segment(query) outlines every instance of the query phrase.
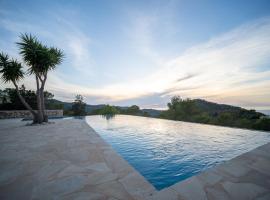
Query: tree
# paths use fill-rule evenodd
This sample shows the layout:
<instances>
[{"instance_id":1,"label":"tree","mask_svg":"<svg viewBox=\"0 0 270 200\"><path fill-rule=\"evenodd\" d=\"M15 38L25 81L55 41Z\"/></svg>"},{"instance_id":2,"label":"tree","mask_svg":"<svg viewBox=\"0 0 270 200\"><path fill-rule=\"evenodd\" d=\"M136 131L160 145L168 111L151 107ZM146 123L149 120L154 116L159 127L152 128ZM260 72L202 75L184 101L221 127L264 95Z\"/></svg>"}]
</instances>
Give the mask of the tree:
<instances>
[{"instance_id":1,"label":"tree","mask_svg":"<svg viewBox=\"0 0 270 200\"><path fill-rule=\"evenodd\" d=\"M75 99L72 106L73 115L77 116L81 116L86 114L85 109L86 105L87 104L83 102L83 96L78 94L78 95L75 96Z\"/></svg>"},{"instance_id":2,"label":"tree","mask_svg":"<svg viewBox=\"0 0 270 200\"><path fill-rule=\"evenodd\" d=\"M62 51L54 47L48 47L44 45L35 37L30 34L23 34L20 36L21 42L17 43L20 49L20 53L25 61L29 67L28 72L31 74L35 75L36 83L36 87L38 114L38 119L39 123L44 121L47 122L48 118L45 113L45 108L44 91L45 85L49 71L55 69L57 65L61 64L64 55Z\"/></svg>"},{"instance_id":3,"label":"tree","mask_svg":"<svg viewBox=\"0 0 270 200\"><path fill-rule=\"evenodd\" d=\"M37 111L36 113L29 104L25 100L19 92L18 81L22 79L24 76L21 63L15 60L10 60L8 56L2 53L1 56L1 67L2 79L6 82L12 82L15 87L20 99L28 110L32 113L34 121L32 122L37 123L47 122L48 118L45 114L45 104L44 91L45 85L49 71L55 69L56 66L62 62L63 56L63 52L55 47L48 47L44 45L35 37L30 34L22 34L20 37L21 41L17 43L20 49L20 53L28 67L28 73L35 76L36 84Z\"/></svg>"},{"instance_id":4,"label":"tree","mask_svg":"<svg viewBox=\"0 0 270 200\"><path fill-rule=\"evenodd\" d=\"M120 109L120 113L122 114L133 115L143 115L143 113L140 109L139 106L135 105L133 105L127 108Z\"/></svg>"},{"instance_id":5,"label":"tree","mask_svg":"<svg viewBox=\"0 0 270 200\"><path fill-rule=\"evenodd\" d=\"M8 102L8 95L6 91L4 90L0 90L0 104L7 104Z\"/></svg>"},{"instance_id":6,"label":"tree","mask_svg":"<svg viewBox=\"0 0 270 200\"><path fill-rule=\"evenodd\" d=\"M115 115L119 113L119 111L114 106L106 105L104 107L99 110L98 114L103 115Z\"/></svg>"},{"instance_id":7,"label":"tree","mask_svg":"<svg viewBox=\"0 0 270 200\"><path fill-rule=\"evenodd\" d=\"M140 109L137 105L133 105L131 106L127 109L127 113L130 114L138 114L140 111Z\"/></svg>"},{"instance_id":8,"label":"tree","mask_svg":"<svg viewBox=\"0 0 270 200\"><path fill-rule=\"evenodd\" d=\"M247 110L243 108L231 106L230 105L218 104L199 99L183 99L178 96L174 96L176 97L172 97L171 102L168 103L168 110L161 112L159 117L169 119L184 121L203 123L218 125L234 127L262 130L270 131L270 118L261 113L257 112L254 110Z\"/></svg>"},{"instance_id":9,"label":"tree","mask_svg":"<svg viewBox=\"0 0 270 200\"><path fill-rule=\"evenodd\" d=\"M0 91L0 110L23 110L26 108L25 107L22 103L17 93L16 89L12 88L7 88L5 89ZM30 106L35 110L37 109L37 101L36 92L32 90L27 90L23 84L19 89L19 92L21 95ZM59 109L60 107L59 105L55 105L57 104L52 100L54 95L48 91L44 91L44 96L46 103L46 107L50 109Z\"/></svg>"},{"instance_id":10,"label":"tree","mask_svg":"<svg viewBox=\"0 0 270 200\"><path fill-rule=\"evenodd\" d=\"M33 116L33 122L35 123L39 120L37 119L38 115L37 114L32 108L25 100L22 96L19 91L18 82L19 81L24 78L24 74L22 70L22 65L18 61L11 59L13 60L10 60L7 54L1 53L0 56L0 65L1 69L0 72L2 75L2 79L5 83L12 82L16 89L18 95L21 101L26 108L30 111Z\"/></svg>"}]
</instances>

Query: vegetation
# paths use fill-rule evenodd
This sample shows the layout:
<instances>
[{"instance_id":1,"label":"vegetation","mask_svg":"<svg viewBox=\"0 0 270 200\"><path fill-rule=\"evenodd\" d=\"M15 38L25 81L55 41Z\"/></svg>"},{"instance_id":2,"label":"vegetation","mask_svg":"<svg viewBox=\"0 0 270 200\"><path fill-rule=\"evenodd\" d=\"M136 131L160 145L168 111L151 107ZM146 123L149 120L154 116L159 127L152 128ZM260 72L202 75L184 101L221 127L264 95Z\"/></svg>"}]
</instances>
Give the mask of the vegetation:
<instances>
[{"instance_id":1,"label":"vegetation","mask_svg":"<svg viewBox=\"0 0 270 200\"><path fill-rule=\"evenodd\" d=\"M3 90L0 90L0 110L24 110L25 108L18 95L16 89L12 88L7 88ZM26 90L25 86L23 85L19 88L19 92L21 95L35 111L37 108L37 103L36 92L32 90ZM44 91L44 95L45 105L47 109L63 109L63 105L58 103L54 103L53 100L54 95L50 92Z\"/></svg>"},{"instance_id":2,"label":"vegetation","mask_svg":"<svg viewBox=\"0 0 270 200\"><path fill-rule=\"evenodd\" d=\"M148 113L140 109L139 106L135 105L133 105L129 107L123 107L107 105L104 105L102 108L96 109L89 113L87 114L92 115L111 115L120 114L129 115L146 116L151 116Z\"/></svg>"},{"instance_id":3,"label":"vegetation","mask_svg":"<svg viewBox=\"0 0 270 200\"><path fill-rule=\"evenodd\" d=\"M216 125L235 127L270 131L270 118L261 113L257 112L254 110L248 110L238 107L228 105L218 104L199 99L182 99L177 96L173 97L168 104L168 110L164 111L160 111L152 109L141 109L135 105L128 107L123 107L107 105L87 105L81 95L76 95L74 102L70 103L63 102L53 99L54 95L44 90L44 98L45 106L49 109L64 109L64 115L74 116L95 115L101 115L109 119L113 117L114 115L119 114L157 117L167 119ZM37 109L37 92L28 89L27 91L23 84L18 90L13 88L7 88L3 90L0 90L0 110L18 110L25 109L25 105L21 99L22 97L32 109Z\"/></svg>"},{"instance_id":4,"label":"vegetation","mask_svg":"<svg viewBox=\"0 0 270 200\"><path fill-rule=\"evenodd\" d=\"M85 112L86 103L82 100L84 100L82 95L77 95L76 94L75 99L72 105L72 109L71 110L73 115L76 116L82 116L86 115L86 110Z\"/></svg>"},{"instance_id":5,"label":"vegetation","mask_svg":"<svg viewBox=\"0 0 270 200\"><path fill-rule=\"evenodd\" d=\"M44 91L47 78L49 71L55 69L56 66L62 62L63 56L63 52L56 48L52 47L48 47L44 45L33 36L29 34L22 34L20 37L20 42L16 43L19 47L21 55L28 68L28 75L34 75L36 82L36 105L37 111L34 110L25 99L20 92L20 89L18 83L21 79L23 79L25 74L23 71L23 67L21 63L14 59L10 59L8 55L3 53L0 54L0 72L2 76L2 80L6 83L11 82L15 87L18 96L23 105L30 111L33 116L33 123L38 123L47 122L48 118L45 113L45 95Z\"/></svg>"},{"instance_id":6,"label":"vegetation","mask_svg":"<svg viewBox=\"0 0 270 200\"><path fill-rule=\"evenodd\" d=\"M103 115L115 115L120 113L118 109L116 107L108 105L106 105L98 111L98 114Z\"/></svg>"},{"instance_id":7,"label":"vegetation","mask_svg":"<svg viewBox=\"0 0 270 200\"><path fill-rule=\"evenodd\" d=\"M190 100L192 99L182 99L177 96L172 98L170 103L168 103L168 110L162 112L160 116L162 118L176 120L202 123L226 126L244 128L262 130L270 131L270 119L265 116L265 115L254 110L248 110L241 108L232 106L213 103L198 99Z\"/></svg>"}]
</instances>

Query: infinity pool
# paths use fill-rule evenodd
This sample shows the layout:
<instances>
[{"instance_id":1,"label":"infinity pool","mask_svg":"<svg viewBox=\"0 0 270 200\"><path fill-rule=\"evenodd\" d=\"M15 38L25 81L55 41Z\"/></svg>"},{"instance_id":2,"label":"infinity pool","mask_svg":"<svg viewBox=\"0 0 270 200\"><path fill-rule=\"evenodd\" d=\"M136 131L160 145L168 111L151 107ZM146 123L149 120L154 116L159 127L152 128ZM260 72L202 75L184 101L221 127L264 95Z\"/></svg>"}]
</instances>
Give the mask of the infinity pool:
<instances>
[{"instance_id":1,"label":"infinity pool","mask_svg":"<svg viewBox=\"0 0 270 200\"><path fill-rule=\"evenodd\" d=\"M150 182L159 190L172 185L175 183L190 177L206 169L242 154L266 143L270 142L270 133L222 127L175 121L134 116L118 115L113 118L108 120L100 116L87 116L86 120L96 131L106 141L124 158Z\"/></svg>"}]
</instances>

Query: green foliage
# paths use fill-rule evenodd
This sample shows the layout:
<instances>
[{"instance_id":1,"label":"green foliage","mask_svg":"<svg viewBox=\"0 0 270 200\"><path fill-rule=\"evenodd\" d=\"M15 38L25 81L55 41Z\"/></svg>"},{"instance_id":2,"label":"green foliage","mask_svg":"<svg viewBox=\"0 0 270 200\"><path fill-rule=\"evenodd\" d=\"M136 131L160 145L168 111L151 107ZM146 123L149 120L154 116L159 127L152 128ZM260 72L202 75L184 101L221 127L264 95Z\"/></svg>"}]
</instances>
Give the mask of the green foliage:
<instances>
[{"instance_id":1,"label":"green foliage","mask_svg":"<svg viewBox=\"0 0 270 200\"><path fill-rule=\"evenodd\" d=\"M105 105L105 106L99 109L96 109L89 113L91 115L113 115L117 114L134 115L144 116L148 116L150 115L146 112L143 112L137 105L133 105L129 107L123 108L115 106L107 105Z\"/></svg>"},{"instance_id":2,"label":"green foliage","mask_svg":"<svg viewBox=\"0 0 270 200\"><path fill-rule=\"evenodd\" d=\"M22 70L23 67L22 66L18 61L11 59L13 60L10 60L7 54L1 53L0 56L0 72L2 75L2 80L6 83L11 82L15 83L24 77L24 74Z\"/></svg>"},{"instance_id":3,"label":"green foliage","mask_svg":"<svg viewBox=\"0 0 270 200\"><path fill-rule=\"evenodd\" d=\"M43 75L47 73L50 70L55 68L55 66L61 63L63 58L63 52L60 50L56 48L52 47L48 47L44 45L39 41L38 41L36 37L31 35L32 34L21 34L20 38L21 40L22 41L17 43L20 49L20 53L26 63L30 68L29 69L29 73L32 74L36 74Z\"/></svg>"},{"instance_id":4,"label":"green foliage","mask_svg":"<svg viewBox=\"0 0 270 200\"><path fill-rule=\"evenodd\" d=\"M116 107L108 105L105 105L103 108L98 111L98 114L103 115L114 115L119 114L119 111Z\"/></svg>"},{"instance_id":5,"label":"green foliage","mask_svg":"<svg viewBox=\"0 0 270 200\"><path fill-rule=\"evenodd\" d=\"M256 121L252 128L260 130L268 130L269 132L270 128L270 118L261 118L257 120Z\"/></svg>"},{"instance_id":6,"label":"green foliage","mask_svg":"<svg viewBox=\"0 0 270 200\"><path fill-rule=\"evenodd\" d=\"M196 100L186 99L181 99L178 95L172 98L170 103L168 103L168 110L164 111L160 114L160 118L164 118L168 119L185 121L194 122L211 124L225 126L235 127L252 129L265 130L270 131L270 119L265 116L264 114L256 112L255 110L247 110L242 108L219 104L209 102L202 100L194 99Z\"/></svg>"},{"instance_id":7,"label":"green foliage","mask_svg":"<svg viewBox=\"0 0 270 200\"><path fill-rule=\"evenodd\" d=\"M25 106L22 103L18 96L16 89L12 88L7 88L3 90L0 90L0 110L25 110ZM37 109L37 105L36 92L32 90L26 90L25 86L23 84L19 89L19 91L22 96L29 104L33 109ZM44 94L45 101L47 109L63 109L63 105L62 104L58 104L51 101L52 100L54 96L52 93L45 91Z\"/></svg>"},{"instance_id":8,"label":"green foliage","mask_svg":"<svg viewBox=\"0 0 270 200\"><path fill-rule=\"evenodd\" d=\"M122 114L135 115L141 115L143 114L140 109L137 105L133 105L131 106L126 109L120 109L120 113Z\"/></svg>"},{"instance_id":9,"label":"green foliage","mask_svg":"<svg viewBox=\"0 0 270 200\"><path fill-rule=\"evenodd\" d=\"M76 95L75 99L72 105L72 111L74 116L81 116L86 115L86 110L85 112L86 104L83 100L84 100L82 95Z\"/></svg>"},{"instance_id":10,"label":"green foliage","mask_svg":"<svg viewBox=\"0 0 270 200\"><path fill-rule=\"evenodd\" d=\"M20 39L22 40L17 43L24 61L28 66L28 70L29 74L34 74L36 79L36 84L37 88L36 97L37 106L32 106L25 100L24 96L20 94L18 83L18 81L24 77L24 73L22 69L22 65L18 61L13 59L9 59L8 55L3 53L0 54L0 72L2 80L6 83L12 82L16 89L21 101L24 105L31 113L33 117L33 123L38 123L47 122L48 118L45 113L45 106L46 108L45 99L45 95L44 91L45 85L47 78L48 71L54 69L57 65L61 63L64 55L62 51L56 48L52 47L48 47L44 45L35 37L30 34L21 34ZM37 111L33 111L33 107L37 107ZM7 103L3 99L2 102Z\"/></svg>"}]
</instances>

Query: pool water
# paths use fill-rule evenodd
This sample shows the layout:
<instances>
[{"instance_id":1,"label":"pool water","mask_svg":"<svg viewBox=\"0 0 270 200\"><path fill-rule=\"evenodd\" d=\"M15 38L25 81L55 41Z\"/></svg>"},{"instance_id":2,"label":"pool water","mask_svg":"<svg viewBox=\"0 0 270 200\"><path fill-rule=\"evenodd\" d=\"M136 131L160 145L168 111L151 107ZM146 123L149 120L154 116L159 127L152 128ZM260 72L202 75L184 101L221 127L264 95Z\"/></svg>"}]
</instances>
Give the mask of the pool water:
<instances>
[{"instance_id":1,"label":"pool water","mask_svg":"<svg viewBox=\"0 0 270 200\"><path fill-rule=\"evenodd\" d=\"M106 141L126 160L150 182L158 190L171 186L175 183L190 177L213 166L240 155L266 143L270 142L270 133L231 128L168 120L134 116L122 115L117 115L113 118L108 120L100 116L87 116L86 120L90 126L94 128L97 133Z\"/></svg>"}]
</instances>

